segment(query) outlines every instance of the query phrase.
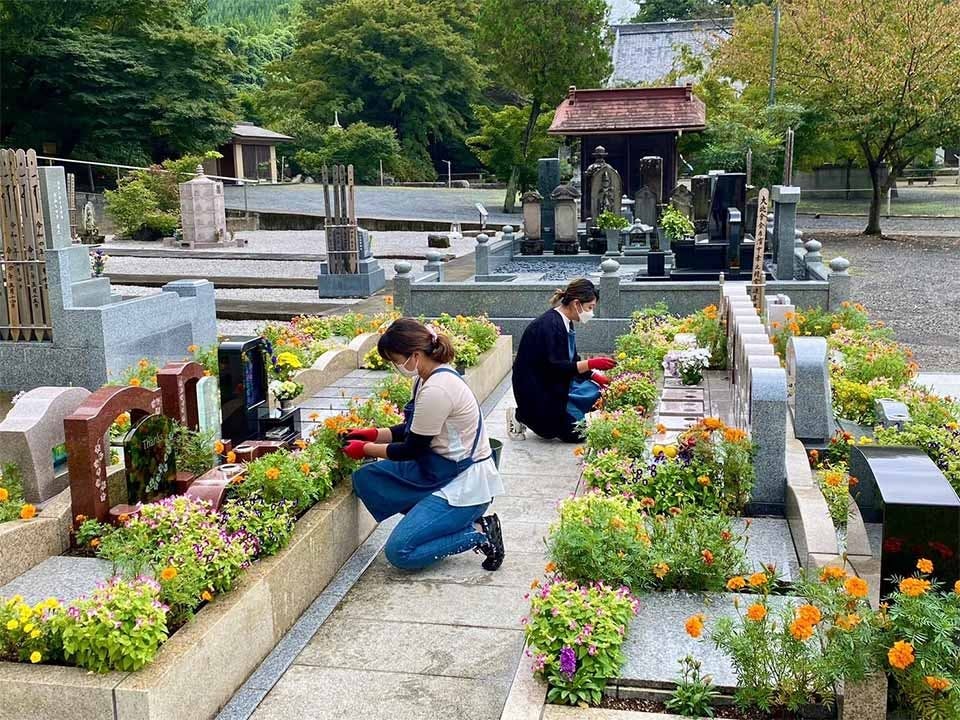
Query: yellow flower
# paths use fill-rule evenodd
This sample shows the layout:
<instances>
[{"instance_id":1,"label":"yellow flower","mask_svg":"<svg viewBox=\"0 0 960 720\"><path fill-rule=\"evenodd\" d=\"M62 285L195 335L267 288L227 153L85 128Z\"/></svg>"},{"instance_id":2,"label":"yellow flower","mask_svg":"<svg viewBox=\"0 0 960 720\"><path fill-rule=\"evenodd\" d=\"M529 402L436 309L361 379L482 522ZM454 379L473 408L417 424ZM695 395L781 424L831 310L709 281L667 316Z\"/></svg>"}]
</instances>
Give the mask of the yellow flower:
<instances>
[{"instance_id":1,"label":"yellow flower","mask_svg":"<svg viewBox=\"0 0 960 720\"><path fill-rule=\"evenodd\" d=\"M866 598L870 589L866 581L857 577L851 577L846 580L844 584L845 592L852 597L857 598Z\"/></svg>"},{"instance_id":2,"label":"yellow flower","mask_svg":"<svg viewBox=\"0 0 960 720\"><path fill-rule=\"evenodd\" d=\"M930 588L931 584L929 581L916 578L905 578L900 582L899 587L900 592L909 597L918 597L926 593Z\"/></svg>"},{"instance_id":3,"label":"yellow flower","mask_svg":"<svg viewBox=\"0 0 960 720\"><path fill-rule=\"evenodd\" d=\"M896 641L888 652L888 660L891 666L899 670L904 670L914 663L915 659L914 653L914 649L911 643L904 641Z\"/></svg>"},{"instance_id":4,"label":"yellow flower","mask_svg":"<svg viewBox=\"0 0 960 720\"><path fill-rule=\"evenodd\" d=\"M196 352L199 348L196 344L192 344L188 346L187 351L192 354Z\"/></svg>"},{"instance_id":5,"label":"yellow flower","mask_svg":"<svg viewBox=\"0 0 960 720\"><path fill-rule=\"evenodd\" d=\"M39 651L35 651L31 653L30 658L30 663L36 664L42 661L42 656Z\"/></svg>"},{"instance_id":6,"label":"yellow flower","mask_svg":"<svg viewBox=\"0 0 960 720\"><path fill-rule=\"evenodd\" d=\"M5 488L0 487L0 502L5 502L9 500L9 491Z\"/></svg>"},{"instance_id":7,"label":"yellow flower","mask_svg":"<svg viewBox=\"0 0 960 720\"><path fill-rule=\"evenodd\" d=\"M138 363L138 368L141 369L145 369L149 367L149 362L145 359L141 359Z\"/></svg>"},{"instance_id":8,"label":"yellow flower","mask_svg":"<svg viewBox=\"0 0 960 720\"><path fill-rule=\"evenodd\" d=\"M677 447L671 445L664 448L663 451L667 457L672 459L676 457L678 453Z\"/></svg>"},{"instance_id":9,"label":"yellow flower","mask_svg":"<svg viewBox=\"0 0 960 720\"><path fill-rule=\"evenodd\" d=\"M945 678L934 676L925 676L924 681L934 692L941 692L949 689L951 685L950 681Z\"/></svg>"},{"instance_id":10,"label":"yellow flower","mask_svg":"<svg viewBox=\"0 0 960 720\"><path fill-rule=\"evenodd\" d=\"M167 581L173 580L177 577L178 573L177 569L172 566L167 566L161 571L160 576L162 580Z\"/></svg>"},{"instance_id":11,"label":"yellow flower","mask_svg":"<svg viewBox=\"0 0 960 720\"><path fill-rule=\"evenodd\" d=\"M860 616L854 613L847 615L841 615L837 617L836 626L843 630L847 631L851 630L861 622Z\"/></svg>"},{"instance_id":12,"label":"yellow flower","mask_svg":"<svg viewBox=\"0 0 960 720\"><path fill-rule=\"evenodd\" d=\"M10 619L6 624L6 630L16 630L19 626L19 622L15 619Z\"/></svg>"},{"instance_id":13,"label":"yellow flower","mask_svg":"<svg viewBox=\"0 0 960 720\"><path fill-rule=\"evenodd\" d=\"M33 623L27 623L23 626L23 630L25 633L29 633L34 630L35 625L34 627Z\"/></svg>"},{"instance_id":14,"label":"yellow flower","mask_svg":"<svg viewBox=\"0 0 960 720\"><path fill-rule=\"evenodd\" d=\"M302 364L299 358L293 353L288 351L280 353L277 358L277 365L294 369L303 368Z\"/></svg>"},{"instance_id":15,"label":"yellow flower","mask_svg":"<svg viewBox=\"0 0 960 720\"><path fill-rule=\"evenodd\" d=\"M697 478L697 481L701 486L706 487L710 485L711 483L710 477L706 475L702 475Z\"/></svg>"},{"instance_id":16,"label":"yellow flower","mask_svg":"<svg viewBox=\"0 0 960 720\"><path fill-rule=\"evenodd\" d=\"M34 639L38 638L41 634L40 630L36 629L34 629L30 634L30 638Z\"/></svg>"},{"instance_id":17,"label":"yellow flower","mask_svg":"<svg viewBox=\"0 0 960 720\"><path fill-rule=\"evenodd\" d=\"M701 613L699 613L687 619L685 623L685 631L693 638L699 638L703 633L705 616Z\"/></svg>"},{"instance_id":18,"label":"yellow flower","mask_svg":"<svg viewBox=\"0 0 960 720\"><path fill-rule=\"evenodd\" d=\"M659 562L653 566L653 571L655 575L658 579L663 579L670 571L670 566L663 562Z\"/></svg>"},{"instance_id":19,"label":"yellow flower","mask_svg":"<svg viewBox=\"0 0 960 720\"><path fill-rule=\"evenodd\" d=\"M236 462L237 457L235 451L229 451L226 455L226 460L228 464L232 464Z\"/></svg>"},{"instance_id":20,"label":"yellow flower","mask_svg":"<svg viewBox=\"0 0 960 720\"><path fill-rule=\"evenodd\" d=\"M280 476L280 471L277 467L272 467L267 469L265 474L267 479L272 481L277 480Z\"/></svg>"},{"instance_id":21,"label":"yellow flower","mask_svg":"<svg viewBox=\"0 0 960 720\"><path fill-rule=\"evenodd\" d=\"M746 586L746 580L741 576L734 576L728 580L726 586L729 591L734 592L738 591L742 589Z\"/></svg>"},{"instance_id":22,"label":"yellow flower","mask_svg":"<svg viewBox=\"0 0 960 720\"><path fill-rule=\"evenodd\" d=\"M129 385L135 387L139 387L141 386L141 382L138 378L134 377L135 378L130 378L129 383Z\"/></svg>"},{"instance_id":23,"label":"yellow flower","mask_svg":"<svg viewBox=\"0 0 960 720\"><path fill-rule=\"evenodd\" d=\"M664 452L664 448L662 445L656 444L652 446L652 453L654 457L658 456Z\"/></svg>"},{"instance_id":24,"label":"yellow flower","mask_svg":"<svg viewBox=\"0 0 960 720\"><path fill-rule=\"evenodd\" d=\"M35 506L31 504L25 504L21 509L20 514L20 518L24 520L29 520L34 518L37 514L37 510Z\"/></svg>"},{"instance_id":25,"label":"yellow flower","mask_svg":"<svg viewBox=\"0 0 960 720\"><path fill-rule=\"evenodd\" d=\"M837 580L846 578L846 573L844 569L837 566L826 566L821 572L820 577L820 581L825 583L831 580Z\"/></svg>"},{"instance_id":26,"label":"yellow flower","mask_svg":"<svg viewBox=\"0 0 960 720\"><path fill-rule=\"evenodd\" d=\"M617 357L619 360L623 360L626 359L627 355L625 352L622 352L618 353Z\"/></svg>"},{"instance_id":27,"label":"yellow flower","mask_svg":"<svg viewBox=\"0 0 960 720\"><path fill-rule=\"evenodd\" d=\"M306 441L301 438L299 438L293 442L293 445L299 449L304 450L307 446Z\"/></svg>"},{"instance_id":28,"label":"yellow flower","mask_svg":"<svg viewBox=\"0 0 960 720\"><path fill-rule=\"evenodd\" d=\"M201 594L201 599L206 602L208 602L212 601L213 597L213 596L208 590L204 590Z\"/></svg>"},{"instance_id":29,"label":"yellow flower","mask_svg":"<svg viewBox=\"0 0 960 720\"><path fill-rule=\"evenodd\" d=\"M921 573L928 574L932 573L934 568L931 560L924 558L922 558L917 561L916 567Z\"/></svg>"},{"instance_id":30,"label":"yellow flower","mask_svg":"<svg viewBox=\"0 0 960 720\"><path fill-rule=\"evenodd\" d=\"M761 603L755 603L748 608L747 615L748 619L757 622L762 621L765 617L767 613L766 607Z\"/></svg>"}]
</instances>

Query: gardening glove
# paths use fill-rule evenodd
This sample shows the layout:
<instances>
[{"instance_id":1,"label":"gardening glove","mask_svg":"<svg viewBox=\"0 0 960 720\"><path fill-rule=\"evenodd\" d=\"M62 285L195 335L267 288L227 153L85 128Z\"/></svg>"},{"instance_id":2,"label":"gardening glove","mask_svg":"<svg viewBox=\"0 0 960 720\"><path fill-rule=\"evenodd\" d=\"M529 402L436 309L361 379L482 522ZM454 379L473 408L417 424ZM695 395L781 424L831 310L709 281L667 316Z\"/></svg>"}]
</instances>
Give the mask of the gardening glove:
<instances>
[{"instance_id":1,"label":"gardening glove","mask_svg":"<svg viewBox=\"0 0 960 720\"><path fill-rule=\"evenodd\" d=\"M345 440L362 440L368 442L376 442L378 436L378 432L377 428L371 427L366 428L358 428L349 430L344 437Z\"/></svg>"},{"instance_id":2,"label":"gardening glove","mask_svg":"<svg viewBox=\"0 0 960 720\"><path fill-rule=\"evenodd\" d=\"M599 370L604 371L612 369L616 365L616 361L611 358L602 356L589 359L587 362L589 370Z\"/></svg>"},{"instance_id":3,"label":"gardening glove","mask_svg":"<svg viewBox=\"0 0 960 720\"><path fill-rule=\"evenodd\" d=\"M610 379L605 375L596 371L592 371L591 379L599 385L603 387L610 385Z\"/></svg>"},{"instance_id":4,"label":"gardening glove","mask_svg":"<svg viewBox=\"0 0 960 720\"><path fill-rule=\"evenodd\" d=\"M360 440L351 440L344 446L343 450L344 454L348 457L355 460L362 460L366 458L364 448L367 442Z\"/></svg>"}]
</instances>

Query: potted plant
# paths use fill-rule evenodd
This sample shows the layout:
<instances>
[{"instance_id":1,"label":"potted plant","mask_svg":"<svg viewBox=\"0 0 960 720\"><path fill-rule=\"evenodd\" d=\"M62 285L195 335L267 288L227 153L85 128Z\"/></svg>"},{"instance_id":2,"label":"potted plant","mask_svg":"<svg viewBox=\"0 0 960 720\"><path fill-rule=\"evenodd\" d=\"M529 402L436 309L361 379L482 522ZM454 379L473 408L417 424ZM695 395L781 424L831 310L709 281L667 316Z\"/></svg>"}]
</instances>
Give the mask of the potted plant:
<instances>
[{"instance_id":1,"label":"potted plant","mask_svg":"<svg viewBox=\"0 0 960 720\"><path fill-rule=\"evenodd\" d=\"M281 408L286 409L290 407L292 400L301 394L304 389L304 385L290 380L283 381L277 380L273 380L269 386L270 390L276 400L280 402Z\"/></svg>"},{"instance_id":2,"label":"potted plant","mask_svg":"<svg viewBox=\"0 0 960 720\"><path fill-rule=\"evenodd\" d=\"M609 211L603 211L598 217L596 221L596 227L604 231L606 239L606 249L608 253L615 253L619 252L620 235L621 231L629 226L629 221L621 216Z\"/></svg>"}]
</instances>

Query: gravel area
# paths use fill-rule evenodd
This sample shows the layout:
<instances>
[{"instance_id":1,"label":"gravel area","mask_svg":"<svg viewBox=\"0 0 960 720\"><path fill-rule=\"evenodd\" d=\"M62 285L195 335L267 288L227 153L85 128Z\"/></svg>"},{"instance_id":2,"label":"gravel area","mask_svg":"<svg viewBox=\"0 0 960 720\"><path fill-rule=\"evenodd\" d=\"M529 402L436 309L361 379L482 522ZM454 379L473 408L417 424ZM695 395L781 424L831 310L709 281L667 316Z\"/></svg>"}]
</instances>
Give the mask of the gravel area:
<instances>
[{"instance_id":1,"label":"gravel area","mask_svg":"<svg viewBox=\"0 0 960 720\"><path fill-rule=\"evenodd\" d=\"M348 305L359 303L362 299L354 298L318 298L316 290L265 288L242 288L238 289L216 288L215 295L217 299L223 299L253 301L301 303L316 302L327 302ZM144 296L162 292L161 288L124 285L113 285L113 290L127 296Z\"/></svg>"},{"instance_id":2,"label":"gravel area","mask_svg":"<svg viewBox=\"0 0 960 720\"><path fill-rule=\"evenodd\" d=\"M242 336L252 336L257 334L257 329L263 325L265 321L261 320L221 320L217 320L218 331L220 335L227 336L235 335Z\"/></svg>"},{"instance_id":3,"label":"gravel area","mask_svg":"<svg viewBox=\"0 0 960 720\"><path fill-rule=\"evenodd\" d=\"M874 318L882 320L893 329L898 340L912 347L923 370L930 372L960 372L960 329L957 319L960 314L960 238L933 238L917 237L875 238L819 233L815 235L823 244L823 254L827 261L840 254L851 262L852 288L853 299L866 305Z\"/></svg>"},{"instance_id":4,"label":"gravel area","mask_svg":"<svg viewBox=\"0 0 960 720\"><path fill-rule=\"evenodd\" d=\"M229 246L213 249L196 250L191 252L242 253L269 253L294 256L305 254L326 254L325 232L321 230L311 231L243 231L237 234L247 240L248 244L242 247ZM391 231L374 231L372 245L374 255L378 257L408 256L424 258L428 249L426 232ZM158 243L107 239L107 253L112 249L165 249L172 258L181 250L177 248L164 248ZM459 257L473 252L476 242L471 236L451 240L451 248L438 250L446 254L453 254Z\"/></svg>"},{"instance_id":5,"label":"gravel area","mask_svg":"<svg viewBox=\"0 0 960 720\"><path fill-rule=\"evenodd\" d=\"M599 272L599 268L597 262L561 262L539 261L520 261L516 260L501 265L493 271L497 274L541 274L541 279L545 281L557 281L570 280Z\"/></svg>"}]
</instances>

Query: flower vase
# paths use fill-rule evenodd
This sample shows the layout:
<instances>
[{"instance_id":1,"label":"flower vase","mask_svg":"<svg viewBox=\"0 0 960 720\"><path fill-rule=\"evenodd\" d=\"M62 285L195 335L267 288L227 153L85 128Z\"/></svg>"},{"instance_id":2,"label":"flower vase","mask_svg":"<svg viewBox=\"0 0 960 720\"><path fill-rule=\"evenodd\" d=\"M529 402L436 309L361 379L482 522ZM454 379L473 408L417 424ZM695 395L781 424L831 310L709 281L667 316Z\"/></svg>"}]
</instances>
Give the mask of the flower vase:
<instances>
[{"instance_id":1,"label":"flower vase","mask_svg":"<svg viewBox=\"0 0 960 720\"><path fill-rule=\"evenodd\" d=\"M291 409L293 406L293 398L288 399L284 399L280 400L280 406L281 410L285 411Z\"/></svg>"}]
</instances>

